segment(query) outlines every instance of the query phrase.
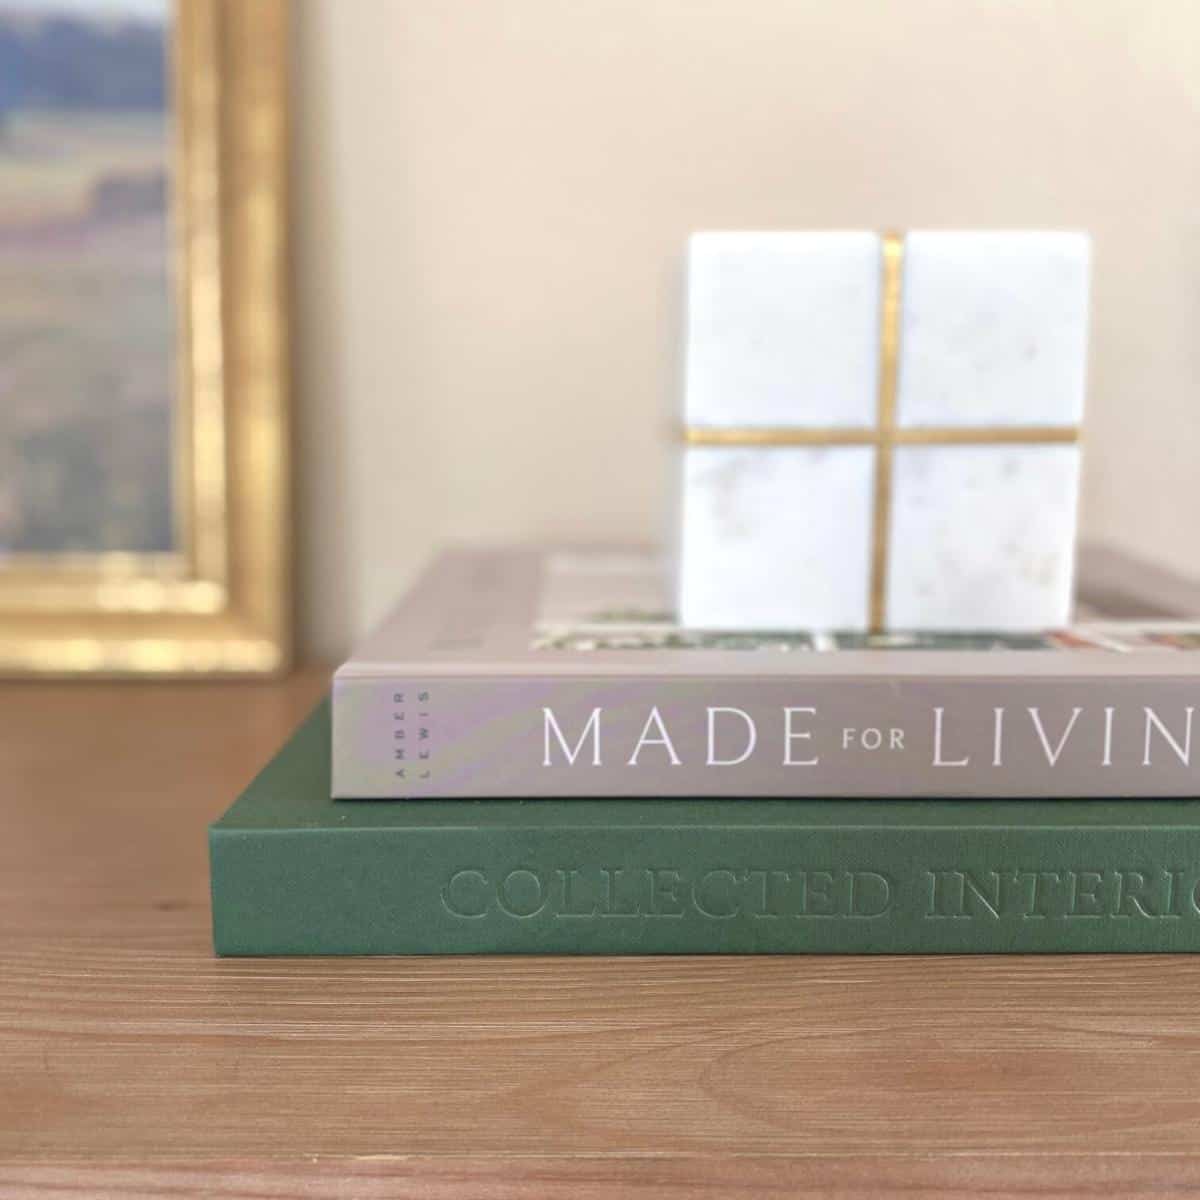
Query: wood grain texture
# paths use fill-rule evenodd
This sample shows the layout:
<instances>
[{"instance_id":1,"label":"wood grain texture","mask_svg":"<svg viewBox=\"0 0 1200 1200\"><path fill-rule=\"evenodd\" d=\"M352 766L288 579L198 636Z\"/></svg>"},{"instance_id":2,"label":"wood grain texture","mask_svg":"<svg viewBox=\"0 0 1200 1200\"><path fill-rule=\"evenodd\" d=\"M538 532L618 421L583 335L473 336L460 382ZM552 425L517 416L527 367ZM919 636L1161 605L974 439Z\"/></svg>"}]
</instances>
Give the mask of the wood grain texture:
<instances>
[{"instance_id":1,"label":"wood grain texture","mask_svg":"<svg viewBox=\"0 0 1200 1200\"><path fill-rule=\"evenodd\" d=\"M347 1195L516 1197L818 1195L1188 1195L1200 1190L1200 963L1190 957L988 958L217 960L210 954L205 829L317 698L327 673L313 669L282 684L5 685L0 697L0 1195Z\"/></svg>"}]
</instances>

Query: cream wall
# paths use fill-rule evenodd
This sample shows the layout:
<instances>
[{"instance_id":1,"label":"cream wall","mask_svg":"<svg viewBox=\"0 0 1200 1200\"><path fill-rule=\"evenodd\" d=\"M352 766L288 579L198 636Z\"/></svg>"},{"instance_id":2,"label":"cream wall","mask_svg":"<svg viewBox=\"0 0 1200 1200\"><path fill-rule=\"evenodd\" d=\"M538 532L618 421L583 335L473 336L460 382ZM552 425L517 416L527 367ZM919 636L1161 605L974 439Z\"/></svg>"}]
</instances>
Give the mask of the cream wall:
<instances>
[{"instance_id":1,"label":"cream wall","mask_svg":"<svg viewBox=\"0 0 1200 1200\"><path fill-rule=\"evenodd\" d=\"M660 434L674 394L679 255L689 229L732 227L1081 227L1093 231L1095 283L1084 510L1085 530L1200 572L1200 337L1200 7L1191 0L335 0L296 0L295 196L302 624L309 651L335 656L391 603L436 540L447 537L648 539L661 531L670 489Z\"/></svg>"}]
</instances>

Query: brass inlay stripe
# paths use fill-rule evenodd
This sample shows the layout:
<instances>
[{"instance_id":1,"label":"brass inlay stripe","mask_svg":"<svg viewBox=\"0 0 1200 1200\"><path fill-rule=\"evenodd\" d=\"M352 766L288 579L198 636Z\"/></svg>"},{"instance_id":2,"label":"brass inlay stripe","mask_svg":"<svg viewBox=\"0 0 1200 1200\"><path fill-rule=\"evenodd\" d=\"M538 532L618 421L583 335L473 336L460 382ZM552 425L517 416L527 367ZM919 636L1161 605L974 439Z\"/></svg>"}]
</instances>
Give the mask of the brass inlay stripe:
<instances>
[{"instance_id":1,"label":"brass inlay stripe","mask_svg":"<svg viewBox=\"0 0 1200 1200\"><path fill-rule=\"evenodd\" d=\"M977 426L973 427L931 427L893 428L886 439L879 429L854 427L803 428L799 427L690 427L683 429L683 439L686 445L715 447L828 446L877 446L886 441L899 445L1071 444L1080 441L1080 430L1074 426Z\"/></svg>"},{"instance_id":2,"label":"brass inlay stripe","mask_svg":"<svg viewBox=\"0 0 1200 1200\"><path fill-rule=\"evenodd\" d=\"M963 427L938 427L899 429L894 430L891 439L896 445L965 445L1022 444L1069 444L1078 442L1081 435L1077 426L1010 426L969 428Z\"/></svg>"},{"instance_id":3,"label":"brass inlay stripe","mask_svg":"<svg viewBox=\"0 0 1200 1200\"><path fill-rule=\"evenodd\" d=\"M879 440L878 431L869 428L729 427L686 427L683 432L683 440L687 445L716 447L761 446L811 446L876 445Z\"/></svg>"},{"instance_id":4,"label":"brass inlay stripe","mask_svg":"<svg viewBox=\"0 0 1200 1200\"><path fill-rule=\"evenodd\" d=\"M890 505L898 373L903 264L903 236L890 231L883 236L880 318L880 348L877 425L879 438L876 455L869 605L869 627L875 633L886 627L886 596L890 535Z\"/></svg>"}]
</instances>

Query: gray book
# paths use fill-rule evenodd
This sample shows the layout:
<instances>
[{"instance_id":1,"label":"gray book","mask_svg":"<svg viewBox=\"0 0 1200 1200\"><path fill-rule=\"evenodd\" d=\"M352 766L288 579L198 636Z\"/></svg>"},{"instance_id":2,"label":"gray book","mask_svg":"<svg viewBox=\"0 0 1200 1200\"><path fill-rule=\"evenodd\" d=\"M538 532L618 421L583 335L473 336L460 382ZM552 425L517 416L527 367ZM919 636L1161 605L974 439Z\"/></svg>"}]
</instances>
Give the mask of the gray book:
<instances>
[{"instance_id":1,"label":"gray book","mask_svg":"<svg viewBox=\"0 0 1200 1200\"><path fill-rule=\"evenodd\" d=\"M404 601L335 674L333 690L332 792L335 798L644 797L1175 797L1200 795L1200 587L1100 550L1081 556L1078 624L1041 633L864 634L786 630L752 633L680 628L673 620L664 564L650 552L456 549L438 556Z\"/></svg>"}]
</instances>

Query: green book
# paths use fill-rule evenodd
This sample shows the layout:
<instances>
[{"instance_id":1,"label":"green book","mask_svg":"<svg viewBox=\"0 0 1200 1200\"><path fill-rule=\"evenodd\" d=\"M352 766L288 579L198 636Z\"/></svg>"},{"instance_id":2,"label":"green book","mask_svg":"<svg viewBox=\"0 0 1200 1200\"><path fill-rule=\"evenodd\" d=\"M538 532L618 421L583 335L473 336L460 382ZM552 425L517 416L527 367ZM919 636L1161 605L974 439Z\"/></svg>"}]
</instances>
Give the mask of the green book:
<instances>
[{"instance_id":1,"label":"green book","mask_svg":"<svg viewBox=\"0 0 1200 1200\"><path fill-rule=\"evenodd\" d=\"M1159 952L1200 950L1200 800L935 800L923 801L647 799L331 801L329 707L321 705L210 831L214 945L224 955L476 954Z\"/></svg>"}]
</instances>

